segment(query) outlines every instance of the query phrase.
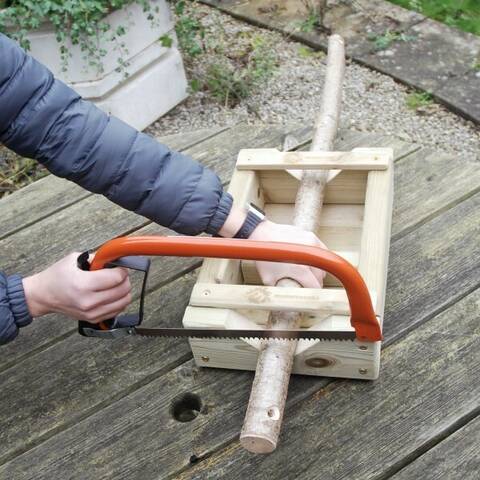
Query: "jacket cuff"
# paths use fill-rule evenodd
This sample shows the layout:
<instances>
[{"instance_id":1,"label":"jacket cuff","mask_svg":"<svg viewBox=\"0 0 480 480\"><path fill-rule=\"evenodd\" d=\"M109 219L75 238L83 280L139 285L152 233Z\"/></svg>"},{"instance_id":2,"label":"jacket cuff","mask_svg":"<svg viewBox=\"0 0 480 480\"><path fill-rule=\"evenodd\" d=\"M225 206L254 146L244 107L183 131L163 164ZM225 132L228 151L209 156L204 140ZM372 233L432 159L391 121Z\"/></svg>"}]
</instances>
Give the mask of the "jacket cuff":
<instances>
[{"instance_id":1,"label":"jacket cuff","mask_svg":"<svg viewBox=\"0 0 480 480\"><path fill-rule=\"evenodd\" d=\"M217 209L205 231L207 233L215 236L224 224L231 210L233 203L233 198L228 192L223 192L218 205Z\"/></svg>"},{"instance_id":2,"label":"jacket cuff","mask_svg":"<svg viewBox=\"0 0 480 480\"><path fill-rule=\"evenodd\" d=\"M13 314L16 325L20 328L32 323L32 318L29 312L22 281L22 277L19 275L12 275L7 278L7 295L11 310Z\"/></svg>"}]
</instances>

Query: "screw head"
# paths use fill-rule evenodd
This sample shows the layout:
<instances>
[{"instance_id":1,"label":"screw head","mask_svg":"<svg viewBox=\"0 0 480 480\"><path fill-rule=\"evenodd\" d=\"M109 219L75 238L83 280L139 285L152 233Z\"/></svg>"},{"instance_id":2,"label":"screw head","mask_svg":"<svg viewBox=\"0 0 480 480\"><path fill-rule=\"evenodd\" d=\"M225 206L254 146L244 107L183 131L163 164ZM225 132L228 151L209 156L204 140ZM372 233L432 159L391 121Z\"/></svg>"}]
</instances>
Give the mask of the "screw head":
<instances>
[{"instance_id":1,"label":"screw head","mask_svg":"<svg viewBox=\"0 0 480 480\"><path fill-rule=\"evenodd\" d=\"M368 372L369 371L365 368L359 368L359 370L358 370L360 374L367 374Z\"/></svg>"},{"instance_id":2,"label":"screw head","mask_svg":"<svg viewBox=\"0 0 480 480\"><path fill-rule=\"evenodd\" d=\"M202 355L201 360L206 363L209 362L210 358L207 356L203 356Z\"/></svg>"}]
</instances>

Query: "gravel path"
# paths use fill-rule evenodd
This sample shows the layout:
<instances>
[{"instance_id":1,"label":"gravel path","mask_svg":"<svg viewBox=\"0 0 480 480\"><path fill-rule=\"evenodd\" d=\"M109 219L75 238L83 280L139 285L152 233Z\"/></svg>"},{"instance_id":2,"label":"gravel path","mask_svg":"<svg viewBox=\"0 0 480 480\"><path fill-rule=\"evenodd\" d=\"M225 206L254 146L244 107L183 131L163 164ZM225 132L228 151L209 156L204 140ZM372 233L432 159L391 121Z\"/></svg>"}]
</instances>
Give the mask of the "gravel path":
<instances>
[{"instance_id":1,"label":"gravel path","mask_svg":"<svg viewBox=\"0 0 480 480\"><path fill-rule=\"evenodd\" d=\"M207 92L192 93L189 98L147 129L148 134L162 135L208 127L230 125L243 121L249 123L299 123L312 124L320 103L320 96L325 70L325 57L321 54L305 55L306 47L298 43L290 41L280 34L250 26L207 6L197 6L203 15L203 22L207 24L221 24L225 31L225 42L234 46L246 32L255 32L263 35L273 42L278 56L279 66L273 78L260 90L233 108L226 108ZM463 154L466 158L480 160L480 130L473 124L450 112L440 105L434 104L424 108L419 113L406 107L406 100L410 90L389 77L354 63L348 63L346 71L342 117L342 126L353 130L379 132L394 135L404 140L432 147L440 151ZM197 57L189 75L202 72L208 59L205 55Z\"/></svg>"}]
</instances>

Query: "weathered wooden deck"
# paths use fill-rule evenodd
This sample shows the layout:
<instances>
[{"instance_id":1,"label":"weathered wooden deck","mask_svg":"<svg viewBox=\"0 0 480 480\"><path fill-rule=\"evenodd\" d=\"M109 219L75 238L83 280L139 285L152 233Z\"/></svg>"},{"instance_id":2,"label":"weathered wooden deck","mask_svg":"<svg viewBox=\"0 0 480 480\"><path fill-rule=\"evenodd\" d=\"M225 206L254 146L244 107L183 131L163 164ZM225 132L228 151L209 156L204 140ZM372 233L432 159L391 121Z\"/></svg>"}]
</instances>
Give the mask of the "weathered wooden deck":
<instances>
[{"instance_id":1,"label":"weathered wooden deck","mask_svg":"<svg viewBox=\"0 0 480 480\"><path fill-rule=\"evenodd\" d=\"M358 146L393 146L396 156L394 212L384 332L385 338L380 380L370 382L294 376L292 380L280 447L270 456L253 456L240 449L238 439L252 380L252 373L195 368L187 341L123 339L109 341L83 338L76 334L76 322L57 316L37 320L22 332L18 340L0 349L0 479L142 479L186 478L203 479L417 479L477 479L480 471L480 379L478 372L480 365L480 166L380 135L343 132L337 148L348 149ZM73 250L92 249L114 236L129 234L164 234L164 230L66 182L49 176L0 202L0 266L8 272L28 273L40 269ZM279 147L288 130L307 143L311 131L305 128L255 127L241 125L234 128L172 136L161 139L174 148L182 150L215 169L227 183L240 147ZM200 260L173 258L154 260L149 286L147 325L179 325ZM198 395L204 407L195 420L183 423L172 418L171 402L188 392Z\"/></svg>"}]
</instances>

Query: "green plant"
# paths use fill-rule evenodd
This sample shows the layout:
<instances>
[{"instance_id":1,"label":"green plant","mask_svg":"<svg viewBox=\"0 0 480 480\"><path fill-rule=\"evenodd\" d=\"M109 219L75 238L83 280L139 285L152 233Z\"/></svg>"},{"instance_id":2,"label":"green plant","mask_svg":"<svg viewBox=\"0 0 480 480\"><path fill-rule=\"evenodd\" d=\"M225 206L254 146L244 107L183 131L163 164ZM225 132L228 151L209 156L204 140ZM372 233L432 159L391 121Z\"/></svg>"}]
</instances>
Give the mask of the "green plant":
<instances>
[{"instance_id":1,"label":"green plant","mask_svg":"<svg viewBox=\"0 0 480 480\"><path fill-rule=\"evenodd\" d=\"M195 57L204 51L205 29L198 18L193 13L187 9L187 2L184 0L179 0L174 3L174 10L176 17L175 29L178 39L180 47L184 53L190 57Z\"/></svg>"},{"instance_id":2,"label":"green plant","mask_svg":"<svg viewBox=\"0 0 480 480\"><path fill-rule=\"evenodd\" d=\"M394 31L388 29L382 34L378 34L372 33L367 36L368 39L374 43L374 47L376 51L387 49L393 42L400 41L406 42L415 40L416 37L406 34L402 32Z\"/></svg>"},{"instance_id":3,"label":"green plant","mask_svg":"<svg viewBox=\"0 0 480 480\"><path fill-rule=\"evenodd\" d=\"M169 48L171 48L173 44L173 39L167 34L163 34L159 39L160 42L162 46Z\"/></svg>"},{"instance_id":4,"label":"green plant","mask_svg":"<svg viewBox=\"0 0 480 480\"><path fill-rule=\"evenodd\" d=\"M480 36L480 2L477 0L390 0L390 2L412 10L418 11L424 15L449 25Z\"/></svg>"},{"instance_id":5,"label":"green plant","mask_svg":"<svg viewBox=\"0 0 480 480\"><path fill-rule=\"evenodd\" d=\"M9 194L30 183L35 180L44 176L48 173L47 170L34 160L30 159L22 158L6 148L0 145L0 198Z\"/></svg>"},{"instance_id":6,"label":"green plant","mask_svg":"<svg viewBox=\"0 0 480 480\"><path fill-rule=\"evenodd\" d=\"M427 92L413 92L407 96L406 100L406 104L409 109L416 110L421 107L430 106L433 102L433 97L431 93Z\"/></svg>"},{"instance_id":7,"label":"green plant","mask_svg":"<svg viewBox=\"0 0 480 480\"><path fill-rule=\"evenodd\" d=\"M251 95L254 90L272 76L276 66L276 55L270 43L262 35L253 35L249 32L238 32L233 40L227 38L223 23L218 15L213 15L205 26L202 22L202 13L195 0L191 1L179 0L173 3L176 20L176 32L180 48L183 54L185 66L190 77L190 91L197 92L203 90L208 91L217 99L227 106L232 106Z\"/></svg>"},{"instance_id":8,"label":"green plant","mask_svg":"<svg viewBox=\"0 0 480 480\"><path fill-rule=\"evenodd\" d=\"M68 62L71 55L67 46L68 39L74 45L79 45L89 66L96 68L99 73L103 72L102 58L107 54L105 49L99 47L102 40L113 43L119 55L118 62L120 71L125 69L127 65L125 58L128 51L126 46L122 39L127 30L127 26L120 26L113 30L105 18L108 13L133 3L140 4L150 21L155 22L155 13L158 13L158 7L152 8L148 0L71 0L67 1L59 0L3 0L3 8L0 12L0 30L18 41L24 48L29 49L29 42L26 35L28 31L39 28L42 23L50 22L55 30L56 38L60 45L60 51L63 71L68 70Z\"/></svg>"},{"instance_id":9,"label":"green plant","mask_svg":"<svg viewBox=\"0 0 480 480\"><path fill-rule=\"evenodd\" d=\"M315 30L323 29L324 18L327 6L327 0L301 0L307 12L307 18L299 23L299 30L305 33L309 33Z\"/></svg>"},{"instance_id":10,"label":"green plant","mask_svg":"<svg viewBox=\"0 0 480 480\"><path fill-rule=\"evenodd\" d=\"M324 58L325 56L325 52L321 51L315 50L307 46L301 45L298 48L298 53L300 57L305 58Z\"/></svg>"},{"instance_id":11,"label":"green plant","mask_svg":"<svg viewBox=\"0 0 480 480\"><path fill-rule=\"evenodd\" d=\"M254 89L271 77L274 71L276 64L276 59L272 51L271 45L266 42L264 37L257 35L250 42L248 51L244 54L242 59L243 67L238 69L238 65L224 57L223 59L217 59L208 65L203 83L211 92L213 96L225 103L226 106L235 105L239 101L250 96Z\"/></svg>"}]
</instances>

